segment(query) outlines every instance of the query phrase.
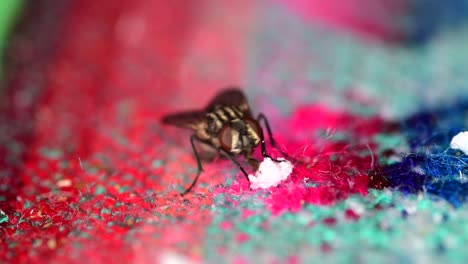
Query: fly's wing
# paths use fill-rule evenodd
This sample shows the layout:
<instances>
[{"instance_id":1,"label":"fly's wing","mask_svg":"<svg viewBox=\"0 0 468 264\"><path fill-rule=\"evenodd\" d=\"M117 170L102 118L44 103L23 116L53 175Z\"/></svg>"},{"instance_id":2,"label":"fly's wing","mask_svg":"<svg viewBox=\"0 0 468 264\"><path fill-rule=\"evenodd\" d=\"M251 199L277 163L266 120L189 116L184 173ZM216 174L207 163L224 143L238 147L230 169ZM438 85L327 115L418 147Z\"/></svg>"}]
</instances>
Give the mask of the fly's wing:
<instances>
[{"instance_id":1,"label":"fly's wing","mask_svg":"<svg viewBox=\"0 0 468 264\"><path fill-rule=\"evenodd\" d=\"M237 88L227 88L216 95L211 101L206 108L202 111L191 111L183 112L167 115L162 118L162 123L165 124L183 128L187 128L195 130L205 121L206 116L206 112L210 112L217 106L232 105L236 106L244 113L249 116L251 115L247 99L241 90Z\"/></svg>"},{"instance_id":2,"label":"fly's wing","mask_svg":"<svg viewBox=\"0 0 468 264\"><path fill-rule=\"evenodd\" d=\"M182 128L187 128L195 130L199 124L203 122L205 116L204 111L188 111L186 112L182 112L171 114L164 116L161 120L163 124L170 125Z\"/></svg>"},{"instance_id":3,"label":"fly's wing","mask_svg":"<svg viewBox=\"0 0 468 264\"><path fill-rule=\"evenodd\" d=\"M216 95L208 105L206 108L207 111L211 111L217 105L233 105L238 107L242 112L247 114L250 115L250 111L249 107L248 102L243 92L239 89L230 87L231 88L227 88Z\"/></svg>"},{"instance_id":4,"label":"fly's wing","mask_svg":"<svg viewBox=\"0 0 468 264\"><path fill-rule=\"evenodd\" d=\"M203 111L188 111L186 112L181 112L164 116L161 120L163 124L170 125L182 128L187 128L198 132L199 127L202 126L205 119L205 115ZM212 146L208 146L205 144L200 144L197 140L195 143L197 146L198 153L201 160L206 161L210 161L214 160L218 153Z\"/></svg>"}]
</instances>

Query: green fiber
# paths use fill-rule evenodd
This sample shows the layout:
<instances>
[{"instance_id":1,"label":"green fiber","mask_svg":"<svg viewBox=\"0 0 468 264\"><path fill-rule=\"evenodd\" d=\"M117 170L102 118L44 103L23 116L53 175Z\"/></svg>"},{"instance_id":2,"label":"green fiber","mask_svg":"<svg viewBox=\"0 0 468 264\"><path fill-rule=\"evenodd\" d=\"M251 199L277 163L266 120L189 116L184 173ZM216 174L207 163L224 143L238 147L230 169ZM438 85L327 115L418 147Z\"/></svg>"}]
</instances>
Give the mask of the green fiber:
<instances>
[{"instance_id":1,"label":"green fiber","mask_svg":"<svg viewBox=\"0 0 468 264\"><path fill-rule=\"evenodd\" d=\"M1 210L0 211L0 224L3 223L9 222L8 221L9 219L7 215Z\"/></svg>"},{"instance_id":2,"label":"green fiber","mask_svg":"<svg viewBox=\"0 0 468 264\"><path fill-rule=\"evenodd\" d=\"M8 38L11 28L15 21L23 5L23 0L2 0L0 3L0 80L2 80L3 70L3 62L4 50L7 44Z\"/></svg>"},{"instance_id":3,"label":"green fiber","mask_svg":"<svg viewBox=\"0 0 468 264\"><path fill-rule=\"evenodd\" d=\"M284 213L278 216L272 215L260 197L266 198L267 193L253 197L223 194L216 197L212 209L213 219L207 230L204 248L204 252L208 262L217 260L216 248L223 248L227 262L234 261L240 256L245 256L252 263L274 258L285 261L292 256L298 257L301 263L307 263L315 259L319 259L327 263L348 263L358 260L364 263L422 263L428 255L436 262L453 262L468 257L464 247L468 240L468 229L464 223L467 216L466 206L456 211L444 201L434 201L429 196L405 195L388 191L373 190L366 196L357 195L330 207L311 205L306 205L299 213ZM357 210L361 212L359 220L347 219L345 213L347 209ZM236 206L230 203L235 197L240 204ZM330 254L323 248L328 246L334 253ZM334 223L326 223L326 219L336 219ZM248 216L244 215L245 209L250 212ZM225 227L225 222L229 223L229 228Z\"/></svg>"},{"instance_id":4,"label":"green fiber","mask_svg":"<svg viewBox=\"0 0 468 264\"><path fill-rule=\"evenodd\" d=\"M96 188L94 193L97 195L100 195L106 193L106 191L107 191L105 187L101 185L98 185Z\"/></svg>"},{"instance_id":5,"label":"green fiber","mask_svg":"<svg viewBox=\"0 0 468 264\"><path fill-rule=\"evenodd\" d=\"M406 141L405 137L399 134L389 135L391 134L377 134L373 139L378 145L379 146L378 151L381 152L390 149L400 149L406 147Z\"/></svg>"}]
</instances>

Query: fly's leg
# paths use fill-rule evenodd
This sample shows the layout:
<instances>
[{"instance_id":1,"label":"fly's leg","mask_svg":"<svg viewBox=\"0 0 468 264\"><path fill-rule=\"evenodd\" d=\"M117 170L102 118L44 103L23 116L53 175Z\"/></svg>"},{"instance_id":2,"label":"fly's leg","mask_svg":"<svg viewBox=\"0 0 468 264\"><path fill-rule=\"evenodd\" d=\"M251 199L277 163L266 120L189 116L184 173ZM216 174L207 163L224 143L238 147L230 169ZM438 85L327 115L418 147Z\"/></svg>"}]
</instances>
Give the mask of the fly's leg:
<instances>
[{"instance_id":1,"label":"fly's leg","mask_svg":"<svg viewBox=\"0 0 468 264\"><path fill-rule=\"evenodd\" d=\"M266 117L263 113L260 113L257 118L257 122L260 123L262 120L265 125L271 145L280 151L281 154L288 159L294 161L296 161L296 159L292 157L281 149L276 142L272 134L272 131L267 118ZM265 140L262 132L261 139L262 154L265 159L267 157L278 162L278 160L273 159L266 153Z\"/></svg>"},{"instance_id":2,"label":"fly's leg","mask_svg":"<svg viewBox=\"0 0 468 264\"><path fill-rule=\"evenodd\" d=\"M245 159L249 165L253 168L254 171L257 171L259 167L260 162L256 159L252 157L252 151L250 150L248 151L246 151L244 155Z\"/></svg>"},{"instance_id":3,"label":"fly's leg","mask_svg":"<svg viewBox=\"0 0 468 264\"><path fill-rule=\"evenodd\" d=\"M228 152L223 149L220 148L217 150L228 158L239 167L239 168L243 173L247 180L250 182L248 175L245 170L239 162Z\"/></svg>"},{"instance_id":4,"label":"fly's leg","mask_svg":"<svg viewBox=\"0 0 468 264\"><path fill-rule=\"evenodd\" d=\"M207 144L207 143L199 139L194 135L193 134L190 138L191 145L195 156L198 168L197 169L197 173L195 178L190 186L182 193L181 194L182 196L186 194L191 191L191 190L196 184L200 175L203 170L201 163L201 161L197 150L194 143L195 140L200 142L203 143Z\"/></svg>"},{"instance_id":5,"label":"fly's leg","mask_svg":"<svg viewBox=\"0 0 468 264\"><path fill-rule=\"evenodd\" d=\"M197 141L211 147L216 150L220 153L224 155L237 165L243 173L247 180L249 181L248 176L248 175L245 170L239 162L228 152L220 148L216 148L210 144L202 140L201 140L194 135L193 134L190 138L191 144L196 160L198 168L196 176L191 185L182 193L181 194L182 196L190 192L196 184L200 175L203 170L200 158L194 142Z\"/></svg>"}]
</instances>

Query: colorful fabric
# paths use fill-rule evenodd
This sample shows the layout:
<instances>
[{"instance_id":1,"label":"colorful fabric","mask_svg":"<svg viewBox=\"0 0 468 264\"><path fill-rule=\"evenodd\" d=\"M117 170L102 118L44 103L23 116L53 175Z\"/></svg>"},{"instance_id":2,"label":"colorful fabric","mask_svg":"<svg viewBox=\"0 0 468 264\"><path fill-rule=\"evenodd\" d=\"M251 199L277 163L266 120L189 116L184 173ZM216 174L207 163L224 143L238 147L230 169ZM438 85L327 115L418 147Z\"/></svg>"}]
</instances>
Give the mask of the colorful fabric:
<instances>
[{"instance_id":1,"label":"colorful fabric","mask_svg":"<svg viewBox=\"0 0 468 264\"><path fill-rule=\"evenodd\" d=\"M0 263L78 263L84 260L94 263L302 263L319 262L420 263L435 262L464 263L468 256L464 248L468 241L467 210L468 187L466 179L468 157L463 153L449 148L452 137L467 129L468 90L466 41L468 30L458 24L444 23L425 27L416 24L424 19L408 13L409 7L400 5L371 14L355 10L351 1L341 10L334 0L321 11L314 10L304 1L232 1L228 2L212 1L100 1L83 0L55 2L43 1L15 33L16 44L8 48L10 81L2 99L0 119ZM292 175L278 186L263 190L251 190L247 181L236 166L226 159L203 163L204 170L195 189L185 196L178 195L193 181L197 167L189 141L190 131L162 126L159 120L165 114L180 110L201 109L222 87L238 84L245 91L254 113L265 112L281 149L295 158ZM379 17L411 20L411 25L401 25ZM268 144L268 151L275 158L282 154Z\"/></svg>"}]
</instances>

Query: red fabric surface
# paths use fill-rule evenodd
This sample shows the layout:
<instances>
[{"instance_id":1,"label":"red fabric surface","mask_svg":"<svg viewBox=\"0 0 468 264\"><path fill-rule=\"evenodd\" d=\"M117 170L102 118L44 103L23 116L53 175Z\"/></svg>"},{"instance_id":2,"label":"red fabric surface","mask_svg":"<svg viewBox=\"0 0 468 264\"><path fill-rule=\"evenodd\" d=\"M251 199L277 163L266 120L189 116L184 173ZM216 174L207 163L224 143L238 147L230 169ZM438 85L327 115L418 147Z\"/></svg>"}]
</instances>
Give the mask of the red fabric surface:
<instances>
[{"instance_id":1,"label":"red fabric surface","mask_svg":"<svg viewBox=\"0 0 468 264\"><path fill-rule=\"evenodd\" d=\"M2 178L2 184L8 186L2 208L9 217L8 227L2 227L1 259L22 262L59 262L63 260L79 262L83 259L91 259L95 262L118 263L152 259L141 254L160 254L159 250L147 251L125 239L139 219L154 219L166 227L156 232L171 239L155 241L149 229L159 228L148 225L131 236L136 240L145 241L158 249L185 241L190 241L189 237L201 237L203 223L208 219L204 211L199 217L194 214L188 224L168 227L170 220L158 219L157 212L175 217L186 209L172 205L183 203L176 191L158 198L154 193L167 188L173 180L170 176L186 170L178 163L165 173L169 177L160 177L164 169L150 164L162 155L162 136L153 128L159 124L158 119L170 106L185 107L204 99L205 94L192 94L180 89L180 72L194 33L192 29L198 24L196 20L203 8L203 3L155 1L88 1L69 2L60 10L63 21L48 33L44 25L41 32L32 32L27 28L23 36L18 36L16 41L27 48L13 48L12 52L21 59L15 69L4 107L9 113L2 117L12 123L2 123L11 131L8 135L10 142L16 142L24 148L16 160L2 159L12 176ZM41 46L28 46L28 41L38 35L46 42L53 42L51 50L45 54ZM206 35L211 38L204 46L220 45L219 35L208 28ZM23 95L28 93L30 83L40 86L30 101L22 102ZM177 161L194 165L191 153L176 153ZM190 207L197 208L210 203L210 199L191 200ZM212 84L206 87L206 95L220 88ZM11 158L9 146L5 145L2 153ZM61 179L71 183L61 188ZM187 254L200 255L189 248ZM153 195L144 195L148 190L153 191ZM166 203L172 204L165 210ZM144 27L145 33L138 33ZM45 12L44 16L53 16Z\"/></svg>"},{"instance_id":2,"label":"red fabric surface","mask_svg":"<svg viewBox=\"0 0 468 264\"><path fill-rule=\"evenodd\" d=\"M1 207L9 217L8 226L1 225L0 260L39 263L91 260L96 263L141 263L154 258L166 249L174 248L198 260L202 257L201 247L197 245L211 219L208 208L212 203L213 194L207 188L224 182L221 173L227 161L205 165L205 171L196 192L188 199L179 196L174 187L177 183L187 185L195 167L192 153L183 147L188 147L187 133L160 127L158 119L163 113L202 106L223 86L241 83L245 73L247 38L253 31L248 22L255 16L256 5L246 0L220 4L216 1L102 1L82 0L69 2L42 14L48 19L17 36L11 52L14 67L8 93L4 98L3 132L6 143L2 145L3 164L9 177L1 177L5 190ZM320 107L300 109L288 126L301 132L339 123L348 118L340 113L328 113ZM278 198L272 197L271 206L274 212L297 208L304 201L325 204L353 193L366 193L367 178L363 176L355 187L327 200L317 200L315 194L296 192L305 196L290 198L291 204L277 204L289 190L286 184ZM306 141L290 142L279 136L289 150L303 147ZM355 129L377 129L373 120ZM343 146L330 143L329 150L341 151ZM347 179L336 179L336 188L347 187L340 184ZM354 161L368 165L370 160L363 158ZM327 118L316 121L317 111ZM49 43L46 48L33 43ZM239 242L249 238L238 236ZM311 153L317 153L317 149L311 148ZM221 13L213 12L218 7ZM235 190L236 184L228 192Z\"/></svg>"}]
</instances>

